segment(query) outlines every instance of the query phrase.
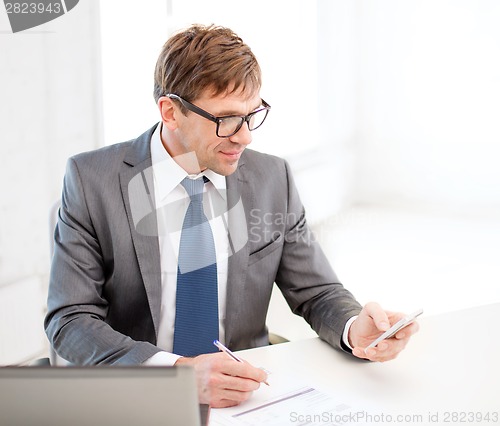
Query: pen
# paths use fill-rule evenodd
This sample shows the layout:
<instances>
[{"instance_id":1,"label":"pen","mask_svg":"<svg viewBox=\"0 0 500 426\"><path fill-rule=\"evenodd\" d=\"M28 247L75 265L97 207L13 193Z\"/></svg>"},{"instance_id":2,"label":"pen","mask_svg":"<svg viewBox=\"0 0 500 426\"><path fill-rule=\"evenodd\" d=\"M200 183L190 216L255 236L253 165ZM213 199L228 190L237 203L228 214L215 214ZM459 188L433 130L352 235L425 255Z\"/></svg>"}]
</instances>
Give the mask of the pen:
<instances>
[{"instance_id":1,"label":"pen","mask_svg":"<svg viewBox=\"0 0 500 426\"><path fill-rule=\"evenodd\" d=\"M234 360L238 362L243 362L243 360L236 355L218 340L214 340L213 343L218 349L224 352ZM269 386L269 382L268 384L267 381L262 382L268 386Z\"/></svg>"}]
</instances>

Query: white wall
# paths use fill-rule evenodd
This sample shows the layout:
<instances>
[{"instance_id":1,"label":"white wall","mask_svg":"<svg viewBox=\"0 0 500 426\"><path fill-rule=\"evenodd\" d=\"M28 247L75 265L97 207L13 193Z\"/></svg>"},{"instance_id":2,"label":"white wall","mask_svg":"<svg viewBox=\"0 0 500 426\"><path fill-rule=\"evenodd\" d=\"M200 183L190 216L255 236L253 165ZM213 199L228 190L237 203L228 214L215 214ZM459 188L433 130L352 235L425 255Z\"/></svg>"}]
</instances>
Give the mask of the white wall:
<instances>
[{"instance_id":1,"label":"white wall","mask_svg":"<svg viewBox=\"0 0 500 426\"><path fill-rule=\"evenodd\" d=\"M440 0L408 1L359 1L355 28L359 35L358 80L357 138L355 144L357 163L355 200L361 202L377 202L394 198L426 203L454 205L459 209L500 207L500 175L496 161L500 156L500 128L498 124L500 107L500 3L493 0Z\"/></svg>"},{"instance_id":2,"label":"white wall","mask_svg":"<svg viewBox=\"0 0 500 426\"><path fill-rule=\"evenodd\" d=\"M97 4L95 0L81 2L66 15L43 26L12 35L5 12L0 14L0 158L4 159L0 172L0 365L25 361L46 348L42 322L44 313L49 262L48 212L50 206L60 195L66 159L72 154L100 146L102 142L99 62L100 54L98 47L99 27Z\"/></svg>"},{"instance_id":3,"label":"white wall","mask_svg":"<svg viewBox=\"0 0 500 426\"><path fill-rule=\"evenodd\" d=\"M326 61L334 61L332 68L348 68L355 81L349 90L356 103L354 109L349 102L346 109L354 123L352 136L343 140L353 159L349 202L341 219L327 227L328 231L324 236L333 260L344 281L366 299L377 298L377 290L392 302L406 298L408 303L418 300L434 311L444 310L500 300L500 271L495 260L500 256L500 174L497 163L500 156L500 78L500 3L493 0L464 1L457 0L381 1L359 0L346 7L343 1L321 2L319 9L325 21L346 22L350 24L325 26L329 38L351 47L355 53L341 49L325 49ZM345 95L345 89L332 88L329 94L332 99ZM344 220L353 212L371 221ZM332 131L332 142L339 134Z\"/></svg>"},{"instance_id":4,"label":"white wall","mask_svg":"<svg viewBox=\"0 0 500 426\"><path fill-rule=\"evenodd\" d=\"M160 51L168 36L167 1L161 0L149 1L146 6L137 7L140 3L136 0L107 0L100 2L102 67L104 122L105 145L108 145L129 140L138 136L160 120L159 113L153 97L153 78L156 61Z\"/></svg>"}]
</instances>

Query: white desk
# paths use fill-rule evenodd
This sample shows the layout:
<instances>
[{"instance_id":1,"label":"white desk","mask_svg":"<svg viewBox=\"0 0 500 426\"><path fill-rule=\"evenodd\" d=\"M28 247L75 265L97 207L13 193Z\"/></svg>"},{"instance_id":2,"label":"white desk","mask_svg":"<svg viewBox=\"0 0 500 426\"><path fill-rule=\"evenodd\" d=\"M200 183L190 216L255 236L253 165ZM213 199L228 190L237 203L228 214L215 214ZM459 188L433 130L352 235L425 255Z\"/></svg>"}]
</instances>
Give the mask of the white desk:
<instances>
[{"instance_id":1,"label":"white desk","mask_svg":"<svg viewBox=\"0 0 500 426\"><path fill-rule=\"evenodd\" d=\"M500 425L500 303L487 306L420 319L420 329L397 359L386 363L374 363L358 360L351 356L332 349L329 345L316 338L238 352L240 356L257 366L263 366L274 373L297 374L308 379L311 385L317 385L337 395L341 392L348 400L353 398L368 403L366 410L375 414L393 415L392 424L443 424ZM421 414L422 418L405 418L398 423L394 419L396 414L408 415ZM379 416L369 424L389 424ZM301 424L293 421L282 424ZM489 412L489 421L484 420ZM273 374L269 378L272 386Z\"/></svg>"}]
</instances>

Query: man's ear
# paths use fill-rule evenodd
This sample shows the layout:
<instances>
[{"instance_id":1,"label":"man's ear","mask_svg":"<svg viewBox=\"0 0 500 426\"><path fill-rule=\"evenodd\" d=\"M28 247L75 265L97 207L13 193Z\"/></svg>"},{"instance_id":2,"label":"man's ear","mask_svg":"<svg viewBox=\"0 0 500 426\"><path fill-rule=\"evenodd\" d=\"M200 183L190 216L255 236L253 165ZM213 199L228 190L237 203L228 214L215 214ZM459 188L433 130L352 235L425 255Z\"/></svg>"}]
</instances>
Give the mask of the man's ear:
<instances>
[{"instance_id":1,"label":"man's ear","mask_svg":"<svg viewBox=\"0 0 500 426\"><path fill-rule=\"evenodd\" d=\"M169 130L175 130L178 126L176 116L181 112L176 107L172 99L165 96L161 96L158 100L157 104L160 111L161 117L164 124Z\"/></svg>"}]
</instances>

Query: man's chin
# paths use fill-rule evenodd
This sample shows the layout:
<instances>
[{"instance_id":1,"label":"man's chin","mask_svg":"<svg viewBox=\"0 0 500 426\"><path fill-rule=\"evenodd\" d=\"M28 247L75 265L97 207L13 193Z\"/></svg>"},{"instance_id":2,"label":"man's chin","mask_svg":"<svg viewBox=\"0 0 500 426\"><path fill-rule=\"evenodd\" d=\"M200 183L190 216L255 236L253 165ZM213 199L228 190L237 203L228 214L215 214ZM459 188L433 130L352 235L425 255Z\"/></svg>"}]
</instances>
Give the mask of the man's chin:
<instances>
[{"instance_id":1,"label":"man's chin","mask_svg":"<svg viewBox=\"0 0 500 426\"><path fill-rule=\"evenodd\" d=\"M232 174L236 171L239 162L238 161L234 161L234 162L223 164L219 164L215 167L210 169L220 175L224 176L228 176Z\"/></svg>"},{"instance_id":2,"label":"man's chin","mask_svg":"<svg viewBox=\"0 0 500 426\"><path fill-rule=\"evenodd\" d=\"M236 162L230 165L225 167L224 169L220 174L224 176L228 176L234 173L236 170L238 166L238 161L236 161Z\"/></svg>"}]
</instances>

